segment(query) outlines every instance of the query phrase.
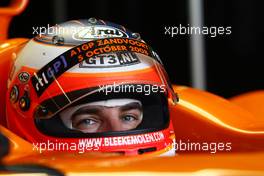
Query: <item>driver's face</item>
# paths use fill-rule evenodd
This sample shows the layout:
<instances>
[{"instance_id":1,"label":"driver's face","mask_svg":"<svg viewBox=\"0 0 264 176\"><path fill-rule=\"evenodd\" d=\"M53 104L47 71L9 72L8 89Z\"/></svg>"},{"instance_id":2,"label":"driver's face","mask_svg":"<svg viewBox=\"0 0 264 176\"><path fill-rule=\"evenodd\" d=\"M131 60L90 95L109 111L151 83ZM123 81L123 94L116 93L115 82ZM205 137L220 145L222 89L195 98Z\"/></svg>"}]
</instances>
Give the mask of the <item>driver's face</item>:
<instances>
[{"instance_id":1,"label":"driver's face","mask_svg":"<svg viewBox=\"0 0 264 176\"><path fill-rule=\"evenodd\" d=\"M136 102L132 102L124 105L123 106L111 107L96 105L88 105L80 108L73 113L70 118L71 124L73 129L83 131L81 132L88 133L102 132L113 131L121 131L130 130L135 128L141 123L142 119L142 109L140 104Z\"/></svg>"}]
</instances>

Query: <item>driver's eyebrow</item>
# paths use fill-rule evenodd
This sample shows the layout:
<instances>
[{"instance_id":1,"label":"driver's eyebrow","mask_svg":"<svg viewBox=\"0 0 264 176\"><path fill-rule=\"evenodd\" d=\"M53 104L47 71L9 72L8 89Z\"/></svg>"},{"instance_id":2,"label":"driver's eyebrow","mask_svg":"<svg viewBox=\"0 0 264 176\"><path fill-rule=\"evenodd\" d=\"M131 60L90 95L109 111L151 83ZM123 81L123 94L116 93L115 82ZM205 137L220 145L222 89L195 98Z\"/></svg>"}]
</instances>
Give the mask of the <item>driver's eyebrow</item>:
<instances>
[{"instance_id":1,"label":"driver's eyebrow","mask_svg":"<svg viewBox=\"0 0 264 176\"><path fill-rule=\"evenodd\" d=\"M122 111L126 111L128 110L137 109L142 110L142 106L138 103L136 102L132 102L134 103L130 103L120 107L121 112Z\"/></svg>"},{"instance_id":2,"label":"driver's eyebrow","mask_svg":"<svg viewBox=\"0 0 264 176\"><path fill-rule=\"evenodd\" d=\"M104 108L101 106L85 106L87 107L83 107L79 109L73 113L71 119L73 120L77 115L86 114L97 114Z\"/></svg>"}]
</instances>

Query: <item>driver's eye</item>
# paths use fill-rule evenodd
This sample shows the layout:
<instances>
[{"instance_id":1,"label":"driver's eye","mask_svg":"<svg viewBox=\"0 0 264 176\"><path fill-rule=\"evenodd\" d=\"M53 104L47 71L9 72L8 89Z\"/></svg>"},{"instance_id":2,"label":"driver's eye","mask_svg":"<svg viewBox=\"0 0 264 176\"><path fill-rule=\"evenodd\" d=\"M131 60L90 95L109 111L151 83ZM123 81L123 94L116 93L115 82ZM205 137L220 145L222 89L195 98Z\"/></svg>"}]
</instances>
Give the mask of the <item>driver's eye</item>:
<instances>
[{"instance_id":1,"label":"driver's eye","mask_svg":"<svg viewBox=\"0 0 264 176\"><path fill-rule=\"evenodd\" d=\"M137 118L135 116L131 115L125 115L121 117L121 119L122 121L129 122L137 120Z\"/></svg>"},{"instance_id":2,"label":"driver's eye","mask_svg":"<svg viewBox=\"0 0 264 176\"><path fill-rule=\"evenodd\" d=\"M98 123L96 120L88 118L84 119L80 119L79 121L73 122L73 126L76 128L81 129L86 129L84 128L92 126Z\"/></svg>"},{"instance_id":3,"label":"driver's eye","mask_svg":"<svg viewBox=\"0 0 264 176\"><path fill-rule=\"evenodd\" d=\"M93 120L89 119L83 119L85 120L81 120L77 125L81 124L90 125L97 123Z\"/></svg>"}]
</instances>

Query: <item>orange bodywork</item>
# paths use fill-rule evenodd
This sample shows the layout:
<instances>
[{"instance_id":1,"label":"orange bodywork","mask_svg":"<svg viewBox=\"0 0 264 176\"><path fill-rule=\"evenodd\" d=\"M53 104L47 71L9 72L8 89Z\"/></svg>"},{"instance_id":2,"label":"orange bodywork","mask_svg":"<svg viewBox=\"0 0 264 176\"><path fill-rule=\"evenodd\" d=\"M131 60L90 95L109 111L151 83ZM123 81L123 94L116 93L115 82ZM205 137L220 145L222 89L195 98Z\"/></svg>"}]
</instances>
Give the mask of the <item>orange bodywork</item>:
<instances>
[{"instance_id":1,"label":"orange bodywork","mask_svg":"<svg viewBox=\"0 0 264 176\"><path fill-rule=\"evenodd\" d=\"M0 41L7 39L8 35L8 30L9 24L13 17L14 16L20 14L26 7L28 3L28 0L13 0L9 3L11 4L7 7L0 7Z\"/></svg>"},{"instance_id":2,"label":"orange bodywork","mask_svg":"<svg viewBox=\"0 0 264 176\"><path fill-rule=\"evenodd\" d=\"M259 121L255 124L259 124L261 126L258 128L262 128L263 130L264 117L263 119L264 109L264 102L263 104L264 98L264 91L262 90L257 90L259 91L255 91L247 93L233 97L229 100L233 103L238 105L251 113L254 117L256 121Z\"/></svg>"},{"instance_id":3,"label":"orange bodywork","mask_svg":"<svg viewBox=\"0 0 264 176\"><path fill-rule=\"evenodd\" d=\"M214 154L207 151L186 150L182 151L176 151L177 155L174 157L154 157L150 154L133 157L126 157L115 154L89 153L74 153L46 151L42 153L33 150L33 145L13 133L5 127L5 100L8 76L12 61L15 57L16 52L27 39L17 39L3 40L7 37L1 33L6 33L9 22L13 15L17 14L25 8L27 0L16 1L12 2L12 7L8 8L0 8L0 23L5 25L0 26L1 35L0 52L0 124L1 122L0 130L10 141L10 151L8 155L3 158L2 162L7 165L20 164L39 164L57 169L68 175L74 175L78 174L82 175L150 175L230 175L234 176L239 175L264 175L264 122L263 118L264 112L264 95L263 91L259 91L238 96L231 99L230 101L207 92L183 86L173 86L174 90L179 94L179 102L175 107L171 108L173 124L175 130L176 140L188 143L192 142L201 143L205 142L210 143L231 143L231 150L227 151L218 151ZM1 14L6 14L3 18ZM0 175L5 174L0 171Z\"/></svg>"}]
</instances>

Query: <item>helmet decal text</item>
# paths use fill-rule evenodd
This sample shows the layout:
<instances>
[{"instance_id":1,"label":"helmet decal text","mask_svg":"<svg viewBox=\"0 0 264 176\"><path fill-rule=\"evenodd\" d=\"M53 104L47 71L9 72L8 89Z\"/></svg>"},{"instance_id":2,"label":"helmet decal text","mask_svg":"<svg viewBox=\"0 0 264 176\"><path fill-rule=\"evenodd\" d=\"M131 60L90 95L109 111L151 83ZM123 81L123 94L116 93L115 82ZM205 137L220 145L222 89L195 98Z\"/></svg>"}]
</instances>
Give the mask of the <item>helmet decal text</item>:
<instances>
[{"instance_id":1,"label":"helmet decal text","mask_svg":"<svg viewBox=\"0 0 264 176\"><path fill-rule=\"evenodd\" d=\"M158 60L155 54L151 48L147 44L134 39L122 38L110 38L106 39L100 39L92 41L87 42L77 46L65 52L54 59L43 67L36 73L31 77L31 81L34 88L38 96L41 96L45 89L61 75L69 69L78 64L84 61L88 60L93 57L97 57L102 54L115 53L121 52L120 54L127 52L133 52L143 54L151 57ZM129 61L136 63L138 59L136 59L132 54ZM119 60L119 65L129 63L124 61L124 57L120 56L119 58L123 58L123 61ZM109 62L115 62L113 60Z\"/></svg>"},{"instance_id":2,"label":"helmet decal text","mask_svg":"<svg viewBox=\"0 0 264 176\"><path fill-rule=\"evenodd\" d=\"M79 64L79 68L103 68L116 67L127 66L136 64L140 63L140 60L136 54L132 52L115 52L117 53L113 53L105 55L101 55L94 57L88 58Z\"/></svg>"}]
</instances>

